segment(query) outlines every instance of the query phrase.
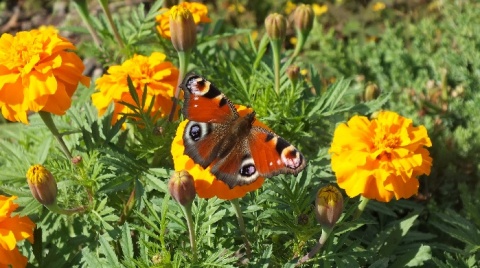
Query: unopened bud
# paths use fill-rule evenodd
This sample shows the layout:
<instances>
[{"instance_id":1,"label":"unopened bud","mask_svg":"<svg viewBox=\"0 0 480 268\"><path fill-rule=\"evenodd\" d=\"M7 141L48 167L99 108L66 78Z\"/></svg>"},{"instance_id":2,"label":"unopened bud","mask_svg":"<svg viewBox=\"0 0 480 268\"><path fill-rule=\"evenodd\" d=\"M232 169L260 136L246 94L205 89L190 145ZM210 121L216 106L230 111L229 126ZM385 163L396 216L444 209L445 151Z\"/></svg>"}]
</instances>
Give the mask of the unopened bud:
<instances>
[{"instance_id":1,"label":"unopened bud","mask_svg":"<svg viewBox=\"0 0 480 268\"><path fill-rule=\"evenodd\" d=\"M380 94L380 90L377 85L373 83L369 83L366 87L364 91L363 98L364 101L371 101L377 99Z\"/></svg>"},{"instance_id":2,"label":"unopened bud","mask_svg":"<svg viewBox=\"0 0 480 268\"><path fill-rule=\"evenodd\" d=\"M57 192L57 185L54 176L46 168L41 165L32 165L29 169L26 175L28 184L32 194L37 201L46 206L54 204L56 200Z\"/></svg>"},{"instance_id":3,"label":"unopened bud","mask_svg":"<svg viewBox=\"0 0 480 268\"><path fill-rule=\"evenodd\" d=\"M313 28L314 16L314 11L310 5L300 4L295 10L293 15L294 27L303 34L308 34L311 30Z\"/></svg>"},{"instance_id":4,"label":"unopened bud","mask_svg":"<svg viewBox=\"0 0 480 268\"><path fill-rule=\"evenodd\" d=\"M284 16L280 14L277 13L273 13L268 16L265 20L265 25L267 34L271 40L284 40L286 35L286 28L287 22Z\"/></svg>"},{"instance_id":5,"label":"unopened bud","mask_svg":"<svg viewBox=\"0 0 480 268\"><path fill-rule=\"evenodd\" d=\"M294 65L290 65L287 69L286 72L288 77L291 81L295 83L298 79L300 72L300 68L298 66Z\"/></svg>"},{"instance_id":6,"label":"unopened bud","mask_svg":"<svg viewBox=\"0 0 480 268\"><path fill-rule=\"evenodd\" d=\"M194 180L192 176L187 172L187 171L183 170L179 172L175 172L172 176L168 184L169 191L173 198L179 203L183 206L190 205L194 199L196 195Z\"/></svg>"},{"instance_id":7,"label":"unopened bud","mask_svg":"<svg viewBox=\"0 0 480 268\"><path fill-rule=\"evenodd\" d=\"M80 156L74 156L71 160L74 165L78 165L82 160L82 157Z\"/></svg>"},{"instance_id":8,"label":"unopened bud","mask_svg":"<svg viewBox=\"0 0 480 268\"><path fill-rule=\"evenodd\" d=\"M317 221L325 228L331 229L336 223L340 217L343 211L343 197L339 190L335 187L331 185L323 187L318 191L315 202L316 209L315 210Z\"/></svg>"},{"instance_id":9,"label":"unopened bud","mask_svg":"<svg viewBox=\"0 0 480 268\"><path fill-rule=\"evenodd\" d=\"M181 5L175 5L170 10L170 15L169 19L171 36L171 41L176 50L182 52L190 51L194 47L196 39L196 25L192 13L185 7Z\"/></svg>"}]
</instances>

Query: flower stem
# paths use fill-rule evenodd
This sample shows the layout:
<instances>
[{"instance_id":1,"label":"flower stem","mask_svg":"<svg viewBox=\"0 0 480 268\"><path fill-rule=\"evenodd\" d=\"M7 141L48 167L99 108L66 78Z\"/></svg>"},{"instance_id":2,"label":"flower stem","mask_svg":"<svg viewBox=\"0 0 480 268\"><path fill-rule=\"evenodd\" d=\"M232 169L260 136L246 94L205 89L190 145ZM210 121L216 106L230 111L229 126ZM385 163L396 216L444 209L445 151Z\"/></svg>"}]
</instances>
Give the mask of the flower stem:
<instances>
[{"instance_id":1,"label":"flower stem","mask_svg":"<svg viewBox=\"0 0 480 268\"><path fill-rule=\"evenodd\" d=\"M271 45L273 53L274 74L275 88L275 92L278 94L280 90L280 52L281 40L271 40Z\"/></svg>"},{"instance_id":2,"label":"flower stem","mask_svg":"<svg viewBox=\"0 0 480 268\"><path fill-rule=\"evenodd\" d=\"M354 215L353 218L353 219L357 219L361 216L367 205L370 199L367 198L363 196L361 196L360 199L361 202L360 203L358 206L357 210Z\"/></svg>"},{"instance_id":3,"label":"flower stem","mask_svg":"<svg viewBox=\"0 0 480 268\"><path fill-rule=\"evenodd\" d=\"M68 209L64 209L58 206L58 205L56 202L50 205L46 205L47 209L48 209L53 212L59 214L67 215L71 215L76 213L80 213L85 211L85 207L81 206L80 206L76 208Z\"/></svg>"},{"instance_id":4,"label":"flower stem","mask_svg":"<svg viewBox=\"0 0 480 268\"><path fill-rule=\"evenodd\" d=\"M244 243L245 244L246 252L248 258L251 258L251 245L248 239L246 232L244 220L242 214L241 208L238 199L234 199L230 201L234 209L237 219Z\"/></svg>"},{"instance_id":5,"label":"flower stem","mask_svg":"<svg viewBox=\"0 0 480 268\"><path fill-rule=\"evenodd\" d=\"M125 47L124 43L119 34L118 30L113 21L112 16L110 10L108 6L108 0L99 0L101 6L104 12L111 27L115 38L118 43L122 49Z\"/></svg>"},{"instance_id":6,"label":"flower stem","mask_svg":"<svg viewBox=\"0 0 480 268\"><path fill-rule=\"evenodd\" d=\"M86 0L74 0L73 2L76 9L90 34L91 35L94 42L97 47L100 48L102 43L95 30L94 29L93 25L90 18Z\"/></svg>"},{"instance_id":7,"label":"flower stem","mask_svg":"<svg viewBox=\"0 0 480 268\"><path fill-rule=\"evenodd\" d=\"M181 91L180 85L184 78L186 74L189 61L190 57L190 51L178 51L179 63L179 73L177 85L173 101L172 109L169 116L169 121L172 122L175 115L176 108L178 104L179 94L180 96L180 89Z\"/></svg>"},{"instance_id":8,"label":"flower stem","mask_svg":"<svg viewBox=\"0 0 480 268\"><path fill-rule=\"evenodd\" d=\"M58 142L63 152L67 157L70 161L73 158L71 153L70 152L56 126L54 122L50 113L49 112L39 111L38 113L45 124L49 129Z\"/></svg>"},{"instance_id":9,"label":"flower stem","mask_svg":"<svg viewBox=\"0 0 480 268\"><path fill-rule=\"evenodd\" d=\"M319 239L319 240L315 246L309 253L304 256L297 262L297 266L306 262L309 260L319 252L325 244L332 231L332 229L330 228L326 228L322 227L322 231L321 236Z\"/></svg>"},{"instance_id":10,"label":"flower stem","mask_svg":"<svg viewBox=\"0 0 480 268\"><path fill-rule=\"evenodd\" d=\"M296 30L297 32L297 41L294 52L291 57L291 59L292 63L295 59L300 53L303 48L307 38L308 34L303 34L300 30Z\"/></svg>"},{"instance_id":11,"label":"flower stem","mask_svg":"<svg viewBox=\"0 0 480 268\"><path fill-rule=\"evenodd\" d=\"M189 231L189 235L191 246L193 257L193 262L196 262L197 260L196 240L195 239L195 230L193 222L192 211L191 212L192 205L191 204L184 206L180 205L185 215Z\"/></svg>"}]
</instances>

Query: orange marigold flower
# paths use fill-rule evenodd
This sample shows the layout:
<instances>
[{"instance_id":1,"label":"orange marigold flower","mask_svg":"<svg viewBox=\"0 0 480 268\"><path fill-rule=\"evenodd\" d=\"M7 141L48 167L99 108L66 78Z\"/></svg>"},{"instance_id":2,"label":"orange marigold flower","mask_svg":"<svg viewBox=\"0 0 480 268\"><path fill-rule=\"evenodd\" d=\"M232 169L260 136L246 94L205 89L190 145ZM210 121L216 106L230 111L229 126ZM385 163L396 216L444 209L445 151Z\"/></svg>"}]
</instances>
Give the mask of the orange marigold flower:
<instances>
[{"instance_id":1,"label":"orange marigold flower","mask_svg":"<svg viewBox=\"0 0 480 268\"><path fill-rule=\"evenodd\" d=\"M15 36L5 33L0 38L0 108L4 117L12 121L18 121L28 124L27 111L45 111L62 116L71 105L71 98L80 82L88 87L90 82L88 77L82 75L84 68L83 62L72 50L76 49L74 45L65 38L60 36L52 26L34 30L17 32Z\"/></svg>"},{"instance_id":2,"label":"orange marigold flower","mask_svg":"<svg viewBox=\"0 0 480 268\"><path fill-rule=\"evenodd\" d=\"M183 2L178 5L187 9L192 13L194 22L197 25L201 23L208 23L212 20L208 17L208 7L200 3L192 2ZM171 9L167 8L160 9L161 15L156 16L157 28L158 32L162 37L170 39L171 35L170 28L170 10Z\"/></svg>"},{"instance_id":3,"label":"orange marigold flower","mask_svg":"<svg viewBox=\"0 0 480 268\"><path fill-rule=\"evenodd\" d=\"M411 120L403 117L394 112L388 111L381 111L376 119L370 120L363 116L354 116L346 123L340 124L335 131L332 144L329 151L332 155L331 166L336 175L339 187L343 188L350 197L361 195L367 198L385 202L390 201L393 197L397 199L410 197L418 192L419 183L417 177L423 174L430 175L432 160L428 151L424 146L430 147L432 144L424 126L414 127Z\"/></svg>"},{"instance_id":4,"label":"orange marigold flower","mask_svg":"<svg viewBox=\"0 0 480 268\"><path fill-rule=\"evenodd\" d=\"M18 205L13 202L18 197L14 196L9 197L0 195L0 267L21 267L25 267L27 263L27 258L20 253L17 247L17 242L26 239L33 243L33 231L35 224L26 216L12 216L11 213L17 209Z\"/></svg>"},{"instance_id":5,"label":"orange marigold flower","mask_svg":"<svg viewBox=\"0 0 480 268\"><path fill-rule=\"evenodd\" d=\"M108 70L108 73L96 80L96 88L100 90L92 95L93 104L98 108L99 115L103 115L106 111L111 102L114 102L114 109L112 123L113 124L124 114L132 113L130 109L124 105L119 103L121 101L134 105L135 103L128 89L127 78L129 75L140 99L142 96L145 85L147 85L147 93L146 106L148 106L155 97L152 111L152 115L158 113L163 117L171 112L172 104L172 99L178 80L179 71L171 62L165 61L166 55L158 52L154 52L148 57L140 55L136 55L131 59L127 60L120 65L111 66Z\"/></svg>"},{"instance_id":6,"label":"orange marigold flower","mask_svg":"<svg viewBox=\"0 0 480 268\"><path fill-rule=\"evenodd\" d=\"M259 178L251 184L239 186L230 189L229 186L222 181L217 179L210 171L212 167L203 168L194 162L191 158L184 154L185 149L183 139L183 133L188 120L183 120L177 129L176 135L173 141L171 151L173 158L175 171L180 171L185 170L193 177L195 184L195 189L199 197L204 198L210 198L216 196L221 199L229 200L245 196L248 192L253 191L261 187L264 181L264 178ZM244 106L237 106L238 111L241 116L244 116L252 110ZM269 129L258 120L255 120L254 125L260 126Z\"/></svg>"}]
</instances>

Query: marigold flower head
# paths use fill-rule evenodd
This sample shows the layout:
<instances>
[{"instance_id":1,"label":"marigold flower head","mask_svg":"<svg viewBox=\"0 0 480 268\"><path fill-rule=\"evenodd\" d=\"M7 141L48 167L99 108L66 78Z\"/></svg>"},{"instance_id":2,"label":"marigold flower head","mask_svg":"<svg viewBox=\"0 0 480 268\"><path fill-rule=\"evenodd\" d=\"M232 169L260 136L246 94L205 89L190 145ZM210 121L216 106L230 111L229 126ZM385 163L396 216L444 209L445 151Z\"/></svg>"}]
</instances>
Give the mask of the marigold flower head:
<instances>
[{"instance_id":1,"label":"marigold flower head","mask_svg":"<svg viewBox=\"0 0 480 268\"><path fill-rule=\"evenodd\" d=\"M319 189L315 201L315 211L317 220L323 227L331 229L336 223L340 217L343 211L343 197L339 190L335 186L329 185Z\"/></svg>"},{"instance_id":2,"label":"marigold flower head","mask_svg":"<svg viewBox=\"0 0 480 268\"><path fill-rule=\"evenodd\" d=\"M411 120L403 117L394 112L388 111L381 111L376 119L370 120L363 116L354 116L347 123L340 124L335 131L331 147L329 151L332 155L331 166L336 175L339 187L345 189L348 196L353 197L358 195L384 202L390 201L393 197L397 199L410 197L418 192L419 183L417 177L423 174L430 175L432 160L428 151L424 146L430 147L432 144L424 126L414 127Z\"/></svg>"},{"instance_id":3,"label":"marigold flower head","mask_svg":"<svg viewBox=\"0 0 480 268\"><path fill-rule=\"evenodd\" d=\"M74 45L66 39L60 36L53 27L44 27L40 29L19 32L14 36L5 32L0 38L0 108L4 117L11 121L18 121L28 124L27 112L32 111L36 112L41 111L49 112L58 115L63 115L71 104L71 98L80 82L89 87L90 79L82 74L84 67L83 62L72 50L76 49Z\"/></svg>"},{"instance_id":4,"label":"marigold flower head","mask_svg":"<svg viewBox=\"0 0 480 268\"><path fill-rule=\"evenodd\" d=\"M195 23L197 25L201 23L208 23L212 21L208 16L208 7L200 3L192 2L183 2L176 6L177 8L182 7L188 9L192 15ZM160 35L165 38L171 38L170 19L170 15L171 9L167 8L160 9L161 14L157 16L156 15L157 29Z\"/></svg>"},{"instance_id":5,"label":"marigold flower head","mask_svg":"<svg viewBox=\"0 0 480 268\"><path fill-rule=\"evenodd\" d=\"M210 171L212 167L203 168L194 162L191 158L184 154L185 149L183 139L183 134L188 120L185 120L180 123L173 141L171 151L173 158L175 171L180 171L185 170L194 178L196 192L200 198L210 198L216 196L221 199L229 200L245 196L248 192L256 190L261 187L264 181L264 178L259 178L251 184L237 186L231 189L229 186L222 181L217 179ZM237 110L241 116L244 116L252 110L244 106L237 106ZM255 120L254 124L269 129L258 120Z\"/></svg>"},{"instance_id":6,"label":"marigold flower head","mask_svg":"<svg viewBox=\"0 0 480 268\"><path fill-rule=\"evenodd\" d=\"M47 206L55 203L57 194L57 185L54 177L51 172L41 165L37 164L30 167L26 175L27 181L32 194L36 200L42 204Z\"/></svg>"},{"instance_id":7,"label":"marigold flower head","mask_svg":"<svg viewBox=\"0 0 480 268\"><path fill-rule=\"evenodd\" d=\"M108 70L108 73L96 80L96 88L100 91L92 94L92 102L98 108L99 115L103 115L106 111L110 103L114 102L114 109L112 123L113 124L125 113L132 113L129 108L119 102L124 102L135 105L135 103L128 89L127 78L129 75L140 99L146 84L147 86L147 95L146 104L149 105L154 97L154 102L152 114L158 113L163 117L171 112L172 102L171 98L174 96L174 91L178 82L179 71L171 62L165 61L166 55L158 52L154 52L148 57L140 55L136 55L131 59L127 60L120 65L111 66Z\"/></svg>"},{"instance_id":8,"label":"marigold flower head","mask_svg":"<svg viewBox=\"0 0 480 268\"><path fill-rule=\"evenodd\" d=\"M27 258L20 253L17 247L17 242L26 239L32 243L33 243L33 231L35 224L26 216L12 216L11 213L17 209L18 205L13 202L18 197L14 196L9 197L0 195L0 267L25 267L27 263Z\"/></svg>"}]
</instances>

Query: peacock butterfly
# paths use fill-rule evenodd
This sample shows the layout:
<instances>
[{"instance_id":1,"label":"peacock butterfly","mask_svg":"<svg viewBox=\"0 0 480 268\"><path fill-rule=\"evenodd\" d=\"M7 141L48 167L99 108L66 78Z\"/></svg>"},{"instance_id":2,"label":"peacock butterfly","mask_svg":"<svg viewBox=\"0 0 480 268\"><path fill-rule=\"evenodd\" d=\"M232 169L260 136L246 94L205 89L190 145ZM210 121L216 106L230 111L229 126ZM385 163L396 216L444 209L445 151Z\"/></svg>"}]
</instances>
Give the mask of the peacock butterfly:
<instances>
[{"instance_id":1,"label":"peacock butterfly","mask_svg":"<svg viewBox=\"0 0 480 268\"><path fill-rule=\"evenodd\" d=\"M184 91L184 105L182 111L185 118L189 120L184 130L183 137L185 152L194 162L205 168L211 165L211 173L218 179L224 182L231 188L238 186L253 183L258 177L269 177L281 174L298 174L306 165L303 155L290 143L268 129L255 125L255 112L251 109L245 116L241 116L233 104L218 88L201 76L191 73L186 76L180 86Z\"/></svg>"}]
</instances>

